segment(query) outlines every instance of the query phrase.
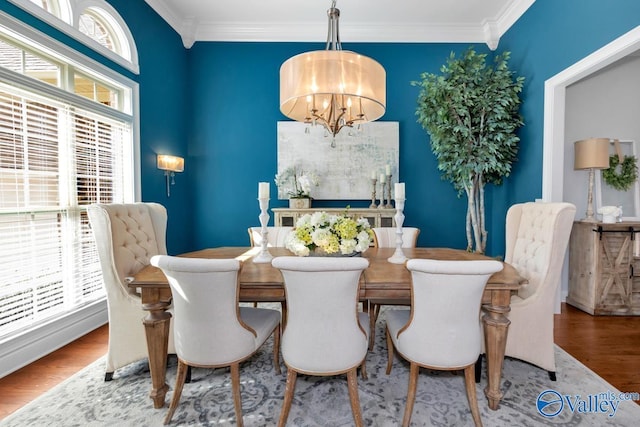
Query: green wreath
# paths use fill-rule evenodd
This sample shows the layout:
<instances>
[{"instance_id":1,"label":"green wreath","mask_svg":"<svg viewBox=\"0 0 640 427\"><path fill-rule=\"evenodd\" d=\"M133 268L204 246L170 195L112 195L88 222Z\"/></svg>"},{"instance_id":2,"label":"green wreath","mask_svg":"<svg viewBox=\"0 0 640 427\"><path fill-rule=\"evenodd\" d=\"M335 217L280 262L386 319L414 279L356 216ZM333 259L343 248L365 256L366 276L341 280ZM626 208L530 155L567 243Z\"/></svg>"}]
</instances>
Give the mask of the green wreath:
<instances>
[{"instance_id":1,"label":"green wreath","mask_svg":"<svg viewBox=\"0 0 640 427\"><path fill-rule=\"evenodd\" d=\"M631 156L625 155L622 164L620 166L618 154L609 157L609 168L602 170L602 176L605 183L614 188L621 191L628 191L638 178L638 170L635 156ZM618 164L620 167L620 173L616 171Z\"/></svg>"}]
</instances>

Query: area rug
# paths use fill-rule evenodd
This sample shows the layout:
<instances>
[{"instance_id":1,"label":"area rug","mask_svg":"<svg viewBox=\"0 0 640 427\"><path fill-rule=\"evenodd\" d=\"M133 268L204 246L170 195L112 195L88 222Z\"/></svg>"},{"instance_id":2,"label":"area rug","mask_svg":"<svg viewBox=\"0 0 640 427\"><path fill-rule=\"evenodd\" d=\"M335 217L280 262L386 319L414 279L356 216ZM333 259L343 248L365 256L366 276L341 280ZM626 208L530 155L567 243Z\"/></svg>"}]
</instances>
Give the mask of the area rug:
<instances>
[{"instance_id":1,"label":"area rug","mask_svg":"<svg viewBox=\"0 0 640 427\"><path fill-rule=\"evenodd\" d=\"M509 358L505 359L501 389L505 393L498 410L489 410L483 391L487 381L485 375L476 386L481 416L485 426L637 426L640 421L640 406L598 376L561 349L556 346L557 382L550 381L546 372L529 364ZM104 382L104 360L100 359L42 396L0 422L0 426L161 426L171 397L176 370L176 359L170 360L166 379L171 389L167 396L165 408L154 409L149 394L151 384L147 363L138 362L116 371L112 382ZM386 343L384 339L384 315L378 320L375 347L367 356L367 380L358 377L359 394L365 426L400 426L405 405L408 382L408 365L397 357L391 375L386 376ZM174 416L172 426L207 426L236 425L228 370L193 369L191 384L185 385L180 404ZM336 427L353 425L345 376L315 377L299 376L287 426L319 426ZM411 426L473 426L466 396L463 374L421 370ZM241 366L241 391L245 426L273 426L277 424L285 388L286 370L279 376L274 372L272 362L272 341L268 341L256 355Z\"/></svg>"}]
</instances>

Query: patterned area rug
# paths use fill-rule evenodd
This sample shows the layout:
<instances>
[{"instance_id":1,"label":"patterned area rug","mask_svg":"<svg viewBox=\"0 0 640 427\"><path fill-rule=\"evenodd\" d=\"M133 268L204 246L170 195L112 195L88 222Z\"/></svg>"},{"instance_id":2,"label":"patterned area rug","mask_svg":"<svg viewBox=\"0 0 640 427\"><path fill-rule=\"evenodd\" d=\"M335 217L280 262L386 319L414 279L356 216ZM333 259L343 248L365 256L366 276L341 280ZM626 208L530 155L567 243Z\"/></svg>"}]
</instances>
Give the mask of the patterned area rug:
<instances>
[{"instance_id":1,"label":"patterned area rug","mask_svg":"<svg viewBox=\"0 0 640 427\"><path fill-rule=\"evenodd\" d=\"M486 376L476 385L481 416L485 426L637 426L640 419L640 406L630 400L618 401L614 413L610 403L603 404L603 395L619 394L617 390L557 346L558 382L551 382L544 370L510 358L505 359L502 387L504 397L497 411L490 410L483 392L486 382ZM165 408L156 410L148 396L151 384L147 363L138 362L117 371L112 382L104 383L104 360L100 359L66 381L0 422L0 426L161 426L171 397L176 370L176 359L170 360L166 379L171 388L167 396ZM408 365L396 357L391 375L386 376L386 343L384 339L384 315L380 315L377 327L375 349L367 355L368 381L359 377L359 394L365 426L398 426L402 420L408 384ZM185 385L180 404L174 416L172 425L209 426L236 425L230 390L230 375L227 369L207 370L194 368L191 383ZM287 426L353 426L345 376L315 377L299 376ZM417 397L412 418L412 426L473 426L464 387L464 376L460 373L434 372L422 369L419 377ZM273 426L277 424L285 388L286 370L278 376L272 367L272 340L252 358L240 366L242 402L245 426ZM536 403L540 394L547 390L554 390L543 397L546 402L560 395L562 400L548 406L543 410L546 414L559 413L554 417L545 417L538 412Z\"/></svg>"}]
</instances>

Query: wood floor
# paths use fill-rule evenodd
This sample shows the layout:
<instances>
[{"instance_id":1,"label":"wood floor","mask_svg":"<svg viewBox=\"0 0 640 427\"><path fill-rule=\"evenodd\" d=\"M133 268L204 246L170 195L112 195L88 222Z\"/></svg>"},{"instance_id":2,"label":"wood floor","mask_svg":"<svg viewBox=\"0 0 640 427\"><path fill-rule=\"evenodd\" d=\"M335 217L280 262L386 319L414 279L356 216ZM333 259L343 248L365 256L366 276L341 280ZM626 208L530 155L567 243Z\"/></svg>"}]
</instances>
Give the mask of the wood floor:
<instances>
[{"instance_id":1,"label":"wood floor","mask_svg":"<svg viewBox=\"0 0 640 427\"><path fill-rule=\"evenodd\" d=\"M561 313L555 317L555 338L558 345L621 391L626 392L640 392L640 356L638 352L640 345L640 317L593 317L568 305L563 304ZM0 420L11 413L105 354L107 347L108 329L105 325L70 344L12 374L0 379Z\"/></svg>"}]
</instances>

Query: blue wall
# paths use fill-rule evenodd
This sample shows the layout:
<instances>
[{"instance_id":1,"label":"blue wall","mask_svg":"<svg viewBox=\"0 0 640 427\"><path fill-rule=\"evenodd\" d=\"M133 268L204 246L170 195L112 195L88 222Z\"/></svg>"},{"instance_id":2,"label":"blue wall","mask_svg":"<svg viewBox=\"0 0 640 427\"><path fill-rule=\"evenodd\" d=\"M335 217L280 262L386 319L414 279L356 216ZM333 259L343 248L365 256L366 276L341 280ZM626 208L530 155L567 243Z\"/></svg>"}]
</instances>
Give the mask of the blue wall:
<instances>
[{"instance_id":1,"label":"blue wall","mask_svg":"<svg viewBox=\"0 0 640 427\"><path fill-rule=\"evenodd\" d=\"M140 59L140 76L135 76L67 37L39 22L5 0L0 0L0 8L35 26L121 72L140 83L142 197L144 201L159 201L169 209L168 245L170 254L211 246L247 244L246 226L258 225L257 182L272 182L271 194L276 194L273 179L277 165L276 122L287 119L279 113L279 66L290 56L304 51L324 48L324 43L232 43L198 42L189 50L184 48L178 35L144 1L108 0L124 18L135 37ZM504 252L504 217L508 206L516 202L532 200L541 196L543 114L544 81L621 35L640 24L640 3L636 0L538 0L501 39L498 51L512 51L511 69L526 78L522 110L526 125L520 130L521 142L518 162L514 165L513 174L501 187L487 187L487 228L489 232L488 254L498 255ZM409 84L424 72L437 72L451 51L462 52L468 44L358 44L343 40L344 47L374 58L387 70L387 112L382 120L400 122L400 179L407 184L406 224L422 228L419 245L466 248L464 229L466 199L458 197L451 184L440 179L435 158L430 150L427 135L416 122L415 111L418 89ZM163 175L155 167L155 154L164 152L183 156L187 159L185 173L177 175L171 198L166 198ZM317 201L316 206L344 206L346 201ZM271 207L284 206L286 201L271 200ZM367 206L367 201L351 201L351 206ZM477 51L487 51L485 45L475 45Z\"/></svg>"},{"instance_id":2,"label":"blue wall","mask_svg":"<svg viewBox=\"0 0 640 427\"><path fill-rule=\"evenodd\" d=\"M520 160L510 180L493 193L494 206L500 205L505 212L510 204L542 197L542 173L544 106L544 82L640 24L640 2L636 0L601 1L597 0L537 0L500 40L499 49L512 51L511 66L516 69L526 78L523 93L522 113L526 124L520 131L521 142L519 156ZM501 218L496 211L489 226L493 232L492 236L494 245L497 238L504 239Z\"/></svg>"},{"instance_id":3,"label":"blue wall","mask_svg":"<svg viewBox=\"0 0 640 427\"><path fill-rule=\"evenodd\" d=\"M193 242L196 248L225 245L248 245L246 227L258 224L257 183L265 180L272 184L271 194L277 194L273 179L277 169L277 121L288 120L279 112L279 67L286 59L301 52L324 48L322 44L296 43L197 43L189 51L190 80L193 100L189 160L196 171L193 175L194 207L194 228L199 230ZM458 198L451 184L440 179L434 155L430 151L427 135L416 122L415 111L418 88L409 85L424 71L436 72L452 50L462 51L469 45L437 44L352 44L344 43L342 47L373 57L385 67L387 74L387 112L382 120L399 121L400 143L400 179L406 182L407 199L404 224L423 228L420 245L466 247L465 227L466 200ZM314 206L368 206L370 201L314 201ZM285 206L287 202L271 199L271 207Z\"/></svg>"},{"instance_id":4,"label":"blue wall","mask_svg":"<svg viewBox=\"0 0 640 427\"><path fill-rule=\"evenodd\" d=\"M155 165L157 153L187 156L187 112L184 106L189 105L187 86L187 52L176 32L143 1L108 0L126 22L136 42L139 56L140 74L136 75L112 62L81 43L42 22L5 0L0 0L0 9L113 69L139 83L140 101L140 139L142 187L142 201L158 201L167 207L169 216L168 233L168 252L179 253L189 250L192 246L191 212L188 208L192 195L188 186L189 169L175 178L177 182L171 198L167 199L164 177Z\"/></svg>"}]
</instances>

